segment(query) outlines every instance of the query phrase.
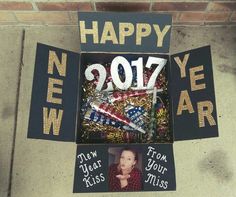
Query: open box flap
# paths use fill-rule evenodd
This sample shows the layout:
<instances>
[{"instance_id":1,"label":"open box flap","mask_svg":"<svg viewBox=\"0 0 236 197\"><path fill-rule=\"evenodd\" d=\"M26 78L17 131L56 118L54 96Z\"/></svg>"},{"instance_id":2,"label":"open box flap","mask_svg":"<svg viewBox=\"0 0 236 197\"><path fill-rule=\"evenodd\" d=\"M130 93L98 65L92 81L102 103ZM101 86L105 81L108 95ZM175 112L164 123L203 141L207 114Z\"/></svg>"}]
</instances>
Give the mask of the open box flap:
<instances>
[{"instance_id":1,"label":"open box flap","mask_svg":"<svg viewBox=\"0 0 236 197\"><path fill-rule=\"evenodd\" d=\"M134 171L140 171L142 176L133 176L132 171L130 174L130 189L126 191L171 191L176 190L176 185L175 170L173 148L173 144L141 144L143 145L133 144L128 145L126 144L86 144L77 145L77 149L75 165L74 182L74 187L73 192L75 193L96 192L121 191L116 184L115 177L116 175L111 166L119 164L121 151L125 149L135 151L138 156Z\"/></svg>"},{"instance_id":2,"label":"open box flap","mask_svg":"<svg viewBox=\"0 0 236 197\"><path fill-rule=\"evenodd\" d=\"M38 43L37 46L35 66L32 93L29 122L28 133L28 138L44 139L49 140L75 142L75 135L76 115L78 80L79 54L61 49Z\"/></svg>"},{"instance_id":3,"label":"open box flap","mask_svg":"<svg viewBox=\"0 0 236 197\"><path fill-rule=\"evenodd\" d=\"M172 19L171 15L167 14L145 13L126 13L118 12L120 13L112 12L78 12L79 24L79 28L81 51L84 52L131 52L133 53L138 52L151 53L149 52L160 53L169 53L170 38Z\"/></svg>"},{"instance_id":4,"label":"open box flap","mask_svg":"<svg viewBox=\"0 0 236 197\"><path fill-rule=\"evenodd\" d=\"M187 140L212 137L217 137L218 135L217 117L214 87L212 66L211 53L210 46L203 47L180 53L171 56L171 90L173 121L174 140Z\"/></svg>"}]
</instances>

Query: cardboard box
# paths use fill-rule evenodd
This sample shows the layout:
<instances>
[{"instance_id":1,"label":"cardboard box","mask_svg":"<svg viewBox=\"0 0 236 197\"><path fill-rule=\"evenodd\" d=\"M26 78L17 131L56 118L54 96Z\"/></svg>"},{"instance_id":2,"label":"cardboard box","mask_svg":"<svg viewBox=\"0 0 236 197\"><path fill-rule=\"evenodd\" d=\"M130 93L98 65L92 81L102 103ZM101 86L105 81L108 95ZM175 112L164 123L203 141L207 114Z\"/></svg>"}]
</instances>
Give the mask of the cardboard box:
<instances>
[{"instance_id":1,"label":"cardboard box","mask_svg":"<svg viewBox=\"0 0 236 197\"><path fill-rule=\"evenodd\" d=\"M218 136L218 130L211 56L210 46L203 47L171 55L169 53L171 22L171 15L148 13L123 13L101 12L91 13L81 12L79 16L80 43L81 53L76 53L38 43L37 49L28 132L28 138L73 142L77 143L74 183L74 192L140 191L150 191L175 190L176 188L173 146L173 141L198 139ZM166 75L167 87L165 91L169 115L168 126L170 137L161 141L158 135L151 141L140 140L140 133L137 128L133 131L126 133L134 133L139 136L125 141L99 141L100 137L93 140L84 138L83 134L87 132L83 127L84 115L82 111L84 103L85 83L95 80L98 96L110 82L110 96L116 91L129 92L139 88L147 90L154 87L162 71ZM136 155L140 158L135 160L134 165L127 173L127 177L122 168L121 155L125 150L127 154ZM133 83L134 74L132 68L134 61L141 66L136 65L136 78L138 78L138 72L153 68L152 73L154 82L149 84L150 76L147 82L139 74L139 80ZM99 86L99 80L92 71L101 72L107 75ZM163 63L165 59L164 68L154 76L155 70ZM118 70L120 65L123 70L124 79L120 80ZM112 112L111 114L103 113L104 117L116 120ZM116 175L120 173L124 172L122 177ZM106 81L107 77L111 77L110 81ZM91 120L91 127L95 124ZM101 130L96 134L100 136ZM96 97L93 98L101 98L101 95ZM123 123L128 126L127 122Z\"/></svg>"}]
</instances>

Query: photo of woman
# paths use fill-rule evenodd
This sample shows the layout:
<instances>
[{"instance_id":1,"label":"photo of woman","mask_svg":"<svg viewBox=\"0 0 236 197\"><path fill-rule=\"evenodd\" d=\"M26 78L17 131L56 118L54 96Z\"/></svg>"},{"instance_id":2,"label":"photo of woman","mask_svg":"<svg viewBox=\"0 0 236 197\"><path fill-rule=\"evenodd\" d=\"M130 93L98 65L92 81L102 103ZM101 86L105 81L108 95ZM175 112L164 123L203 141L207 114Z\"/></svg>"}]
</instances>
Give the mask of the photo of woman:
<instances>
[{"instance_id":1,"label":"photo of woman","mask_svg":"<svg viewBox=\"0 0 236 197\"><path fill-rule=\"evenodd\" d=\"M110 148L108 149L109 155L109 164L110 162L109 171L109 191L137 191L142 190L142 176L140 164L139 163L139 168L138 166L139 156L142 156L136 150L132 148L127 147L122 149L120 148ZM110 160L117 161L117 163L110 163L113 162Z\"/></svg>"}]
</instances>

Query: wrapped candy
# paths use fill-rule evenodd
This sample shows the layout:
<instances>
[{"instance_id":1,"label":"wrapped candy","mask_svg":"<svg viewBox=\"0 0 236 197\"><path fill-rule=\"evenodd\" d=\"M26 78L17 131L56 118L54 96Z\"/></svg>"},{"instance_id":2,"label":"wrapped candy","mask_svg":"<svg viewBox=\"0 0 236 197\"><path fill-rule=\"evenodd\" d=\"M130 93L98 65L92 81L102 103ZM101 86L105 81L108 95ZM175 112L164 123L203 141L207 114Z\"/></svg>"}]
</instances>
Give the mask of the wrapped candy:
<instances>
[{"instance_id":1,"label":"wrapped candy","mask_svg":"<svg viewBox=\"0 0 236 197\"><path fill-rule=\"evenodd\" d=\"M113 102L117 101L121 101L126 99L130 97L135 97L144 95L153 93L153 90L132 90L130 91L116 91L111 94L108 98L109 102L113 103ZM156 90L159 92L160 92L164 91L161 89Z\"/></svg>"},{"instance_id":2,"label":"wrapped candy","mask_svg":"<svg viewBox=\"0 0 236 197\"><path fill-rule=\"evenodd\" d=\"M84 117L84 119L98 123L98 124L107 125L114 126L112 127L128 130L135 130L129 126L124 125L123 123L113 119L107 117L102 114L95 111L91 109L88 109L85 114Z\"/></svg>"},{"instance_id":3,"label":"wrapped candy","mask_svg":"<svg viewBox=\"0 0 236 197\"><path fill-rule=\"evenodd\" d=\"M90 120L100 124L104 124L112 126L117 128L121 128L122 126L123 125L119 122L111 119L101 114L100 114L97 112L90 109L87 111L86 112L84 118L88 120Z\"/></svg>"},{"instance_id":4,"label":"wrapped candy","mask_svg":"<svg viewBox=\"0 0 236 197\"><path fill-rule=\"evenodd\" d=\"M110 125L102 124L97 123L90 120L84 119L82 125L82 127L84 130L81 137L82 138L81 142L86 143L134 143L140 142L140 136L141 136L140 132L127 131L122 128L117 128Z\"/></svg>"},{"instance_id":5,"label":"wrapped candy","mask_svg":"<svg viewBox=\"0 0 236 197\"><path fill-rule=\"evenodd\" d=\"M126 117L130 119L133 122L139 127L144 129L145 125L145 116L147 116L147 114L144 108L144 107L130 105L130 104L125 107L125 111Z\"/></svg>"},{"instance_id":6,"label":"wrapped candy","mask_svg":"<svg viewBox=\"0 0 236 197\"><path fill-rule=\"evenodd\" d=\"M109 117L119 121L129 126L142 133L146 133L146 131L139 127L128 119L127 117L123 116L123 115L116 112L115 108L114 108L110 105L106 103L95 100L96 101L92 101L90 104L93 109Z\"/></svg>"}]
</instances>

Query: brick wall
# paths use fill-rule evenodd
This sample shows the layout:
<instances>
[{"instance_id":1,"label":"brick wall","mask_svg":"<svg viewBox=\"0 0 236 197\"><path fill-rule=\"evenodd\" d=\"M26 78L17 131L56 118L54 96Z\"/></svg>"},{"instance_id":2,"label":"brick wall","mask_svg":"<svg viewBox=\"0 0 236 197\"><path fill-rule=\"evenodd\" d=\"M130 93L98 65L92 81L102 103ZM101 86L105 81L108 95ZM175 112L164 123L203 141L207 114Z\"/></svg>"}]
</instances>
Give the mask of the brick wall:
<instances>
[{"instance_id":1,"label":"brick wall","mask_svg":"<svg viewBox=\"0 0 236 197\"><path fill-rule=\"evenodd\" d=\"M173 24L176 25L236 25L236 0L213 1L205 0L197 1L199 0L166 0L130 1L100 1L96 0L86 1L77 1L73 0L69 2L69 0L65 1L60 0L56 1L53 0L41 1L36 0L32 1L21 1L0 1L0 25L77 25L77 11L129 11L148 12L171 13L173 17Z\"/></svg>"}]
</instances>

